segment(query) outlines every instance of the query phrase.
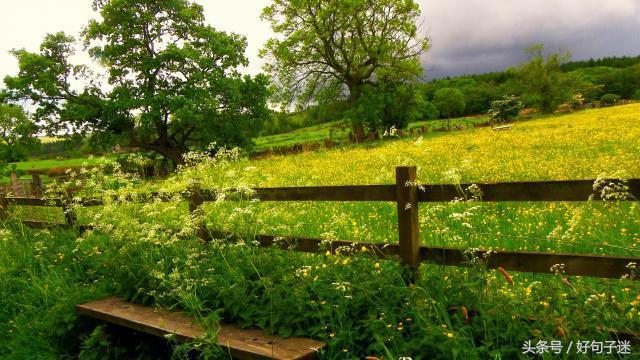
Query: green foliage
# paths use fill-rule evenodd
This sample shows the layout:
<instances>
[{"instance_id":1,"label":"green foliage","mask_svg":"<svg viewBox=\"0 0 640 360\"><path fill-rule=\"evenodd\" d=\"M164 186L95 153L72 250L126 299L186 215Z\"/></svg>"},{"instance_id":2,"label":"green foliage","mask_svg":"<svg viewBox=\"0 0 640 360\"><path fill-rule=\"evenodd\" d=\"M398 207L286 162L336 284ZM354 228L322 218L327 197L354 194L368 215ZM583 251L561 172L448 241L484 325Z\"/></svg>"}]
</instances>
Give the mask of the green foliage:
<instances>
[{"instance_id":1,"label":"green foliage","mask_svg":"<svg viewBox=\"0 0 640 360\"><path fill-rule=\"evenodd\" d=\"M510 96L506 96L501 100L497 100L492 102L488 115L494 120L505 122L516 117L519 113L519 111L523 109L524 105L521 100L516 96L512 95Z\"/></svg>"},{"instance_id":2,"label":"green foliage","mask_svg":"<svg viewBox=\"0 0 640 360\"><path fill-rule=\"evenodd\" d=\"M376 86L368 86L364 88L360 96L356 101L353 107L348 113L349 117L354 124L364 124L369 130L386 129L393 127L399 129L403 129L411 122L422 119L424 115L433 115L433 107L425 100L420 92L415 89L414 85L387 78L379 79Z\"/></svg>"},{"instance_id":3,"label":"green foliage","mask_svg":"<svg viewBox=\"0 0 640 360\"><path fill-rule=\"evenodd\" d=\"M561 70L566 72L573 71L579 69L598 67L624 68L632 66L640 63L640 56L631 57L627 56L619 57L616 56L612 57L606 57L598 59L594 59L592 58L588 60L578 61L572 61L561 65L560 68Z\"/></svg>"},{"instance_id":4,"label":"green foliage","mask_svg":"<svg viewBox=\"0 0 640 360\"><path fill-rule=\"evenodd\" d=\"M640 86L640 64L631 67L619 69L615 69L604 74L597 79L597 83L603 85L603 92L616 94L622 98L631 99L636 91Z\"/></svg>"},{"instance_id":5,"label":"green foliage","mask_svg":"<svg viewBox=\"0 0 640 360\"><path fill-rule=\"evenodd\" d=\"M565 68L565 65L575 63L562 63L568 59L568 54L552 54L543 59L538 45L528 51L532 56L532 60L518 67L501 72L473 75L468 75L452 78L432 80L419 86L426 98L432 99L438 90L444 88L456 88L463 93L466 106L462 115L474 115L488 112L491 102L513 94L519 96L527 106L540 107L546 102L549 109L565 101L570 101L574 94L582 94L585 103L597 101L604 93L614 93L626 99L632 99L636 90L640 87L640 64L625 58L608 58L595 60L592 66L570 66ZM544 72L551 70L550 75Z\"/></svg>"},{"instance_id":6,"label":"green foliage","mask_svg":"<svg viewBox=\"0 0 640 360\"><path fill-rule=\"evenodd\" d=\"M422 105L421 108L421 118L425 120L429 120L438 119L440 115L440 114L436 106L431 102L423 99Z\"/></svg>"},{"instance_id":7,"label":"green foliage","mask_svg":"<svg viewBox=\"0 0 640 360\"><path fill-rule=\"evenodd\" d=\"M604 106L610 106L614 105L621 99L619 95L609 93L604 95L600 98L601 105Z\"/></svg>"},{"instance_id":8,"label":"green foliage","mask_svg":"<svg viewBox=\"0 0 640 360\"><path fill-rule=\"evenodd\" d=\"M100 16L99 20L91 20L83 33L85 43L94 59L107 69L110 91L107 95L101 92L96 79L89 79L87 67L70 65L68 59L73 53L72 38L62 33L46 36L39 53L31 53L21 50L14 52L20 63L20 73L14 77L8 77L5 81L14 98L29 99L37 104L36 118L46 122L51 133L64 130L115 134L130 145L157 152L177 164L183 163L182 155L190 148L205 148L212 142L229 145L250 146L251 138L259 132L261 124L271 114L266 105L268 79L262 75L252 77L239 74L238 67L248 65L244 54L246 39L238 35L217 31L205 22L202 7L186 0L164 1L139 0L111 1L94 1L94 7ZM75 92L70 85L72 78L91 80L82 92Z\"/></svg>"},{"instance_id":9,"label":"green foliage","mask_svg":"<svg viewBox=\"0 0 640 360\"><path fill-rule=\"evenodd\" d=\"M638 88L634 93L633 99L636 100L640 100L640 88Z\"/></svg>"},{"instance_id":10,"label":"green foliage","mask_svg":"<svg viewBox=\"0 0 640 360\"><path fill-rule=\"evenodd\" d=\"M284 105L295 102L302 107L322 101L332 101L344 94L343 87L348 90L350 99L354 101L366 90L365 86L375 84L377 72L391 71L399 78L413 79L422 72L419 57L429 46L428 39L420 36L416 22L420 14L419 5L412 0L350 1L331 1L317 0L301 1L275 0L263 10L262 18L269 22L274 33L278 35L268 41L260 55L267 58L266 69L275 79L276 101Z\"/></svg>"},{"instance_id":11,"label":"green foliage","mask_svg":"<svg viewBox=\"0 0 640 360\"><path fill-rule=\"evenodd\" d=\"M502 96L513 93L517 87L513 85L513 74L504 72L505 73L493 73L478 75L467 75L451 79L442 79L420 84L420 88L426 99L433 99L437 91L444 88L455 88L461 91L464 97L465 103L465 110L459 115L474 115L486 113L489 109L492 101L499 99Z\"/></svg>"},{"instance_id":12,"label":"green foliage","mask_svg":"<svg viewBox=\"0 0 640 360\"><path fill-rule=\"evenodd\" d=\"M557 107L561 103L570 99L573 94L569 84L571 80L570 76L561 72L560 65L567 62L570 58L570 53L561 54L555 53L548 54L545 59L543 45L535 45L525 51L531 57L530 61L518 67L515 71L521 84L525 90L523 95L527 103L539 108L542 113L552 113Z\"/></svg>"},{"instance_id":13,"label":"green foliage","mask_svg":"<svg viewBox=\"0 0 640 360\"><path fill-rule=\"evenodd\" d=\"M455 88L444 88L438 90L434 95L433 99L433 103L439 111L441 116L447 117L449 119L454 116L461 115L464 111L466 105L464 97L461 91Z\"/></svg>"},{"instance_id":14,"label":"green foliage","mask_svg":"<svg viewBox=\"0 0 640 360\"><path fill-rule=\"evenodd\" d=\"M0 134L2 138L0 145L0 162L15 162L23 160L27 158L31 151L35 149L39 143L39 141L36 135L38 131L38 127L33 121L29 120L22 107L14 105L4 104L0 103Z\"/></svg>"},{"instance_id":15,"label":"green foliage","mask_svg":"<svg viewBox=\"0 0 640 360\"><path fill-rule=\"evenodd\" d=\"M73 43L74 38L63 33L47 34L41 44L39 53L32 53L22 49L11 51L19 63L19 73L15 76L8 76L4 79L9 97L15 100L26 100L32 102L37 107L34 113L34 119L43 125L48 134L53 135L61 133L74 132L85 133L97 130L107 125L107 120L103 113L103 95L100 90L91 80L91 74L86 66L79 65L75 66L70 63L68 59L74 55ZM75 91L71 84L75 81L80 83L90 82L82 91Z\"/></svg>"}]
</instances>

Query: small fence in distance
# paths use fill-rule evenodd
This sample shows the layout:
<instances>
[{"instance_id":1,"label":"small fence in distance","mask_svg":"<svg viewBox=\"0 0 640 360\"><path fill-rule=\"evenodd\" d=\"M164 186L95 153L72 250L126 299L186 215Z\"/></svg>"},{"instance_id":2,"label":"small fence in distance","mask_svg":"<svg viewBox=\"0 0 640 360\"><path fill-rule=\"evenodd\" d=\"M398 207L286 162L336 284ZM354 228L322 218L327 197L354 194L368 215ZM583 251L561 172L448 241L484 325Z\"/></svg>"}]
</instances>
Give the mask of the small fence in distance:
<instances>
[{"instance_id":1,"label":"small fence in distance","mask_svg":"<svg viewBox=\"0 0 640 360\"><path fill-rule=\"evenodd\" d=\"M261 201L374 201L393 202L397 203L399 244L357 243L379 258L386 259L399 257L401 262L415 271L421 262L428 262L442 265L469 266L469 257L485 258L486 251L478 250L471 254L463 249L419 245L418 203L433 202L444 202L460 199L462 191L472 186L484 202L513 201L571 201L602 200L593 188L594 180L526 182L449 185L418 185L415 167L397 167L396 172L396 183L391 185L329 186L307 187L256 188L254 197ZM619 278L630 274L629 263L640 264L640 258L631 257L513 251L492 251L484 266L491 269L500 267L506 270L537 273L553 273L551 266L564 263L565 274L605 278ZM260 246L312 253L324 252L327 241L323 239L259 235L254 238ZM70 203L64 199L46 199L0 196L0 217L7 219L9 205L47 206L66 207ZM198 211L204 202L217 200L217 196L212 190L205 190L195 185L182 195L192 213ZM22 221L25 225L41 228L54 225L70 228L78 226L76 216L65 208L66 224L56 224L32 221ZM640 179L627 180L627 200L637 201L640 197ZM213 238L236 237L236 235L209 231L201 222L197 235L205 241ZM150 193L132 200L142 203L154 198L167 202L174 201L175 194ZM340 247L354 245L353 241L332 240L329 244L331 253ZM82 199L81 206L98 206L104 203L99 199Z\"/></svg>"},{"instance_id":2,"label":"small fence in distance","mask_svg":"<svg viewBox=\"0 0 640 360\"><path fill-rule=\"evenodd\" d=\"M42 197L44 192L44 188L40 176L36 174L32 175L31 179L19 179L16 173L12 173L10 179L11 177L11 182L8 184L0 184L0 192L6 194L10 194L15 197Z\"/></svg>"}]
</instances>

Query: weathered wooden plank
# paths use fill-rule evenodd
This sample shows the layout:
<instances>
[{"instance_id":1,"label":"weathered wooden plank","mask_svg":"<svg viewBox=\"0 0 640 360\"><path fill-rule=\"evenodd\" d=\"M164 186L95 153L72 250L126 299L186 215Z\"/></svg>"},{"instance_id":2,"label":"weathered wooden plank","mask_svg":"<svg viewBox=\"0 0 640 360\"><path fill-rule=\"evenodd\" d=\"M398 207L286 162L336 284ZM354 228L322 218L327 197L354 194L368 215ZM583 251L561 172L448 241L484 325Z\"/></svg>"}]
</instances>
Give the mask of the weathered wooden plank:
<instances>
[{"instance_id":1,"label":"weathered wooden plank","mask_svg":"<svg viewBox=\"0 0 640 360\"><path fill-rule=\"evenodd\" d=\"M201 189L200 184L196 182L190 186L186 195L186 199L188 203L188 209L191 216L197 218L197 228L196 233L199 238L206 241L208 238L208 233L204 219L202 216L204 211L202 207L204 201Z\"/></svg>"},{"instance_id":2,"label":"weathered wooden plank","mask_svg":"<svg viewBox=\"0 0 640 360\"><path fill-rule=\"evenodd\" d=\"M585 201L593 194L595 200L600 200L600 194L593 189L595 180L575 180L573 181L514 182L466 184L456 185L422 185L419 195L419 202L445 202L460 198L471 198L472 194L468 189L473 185L480 189L482 201ZM629 194L636 200L640 198L640 179L628 179Z\"/></svg>"},{"instance_id":3,"label":"weathered wooden plank","mask_svg":"<svg viewBox=\"0 0 640 360\"><path fill-rule=\"evenodd\" d=\"M471 192L467 190L472 184L481 190L483 201L585 201L593 194L595 200L600 200L599 194L593 190L593 184L595 180L576 180L571 181L512 182L498 183L486 183L451 185L447 184L427 184L421 185L418 191L418 202L444 202L472 196ZM362 185L360 186L329 186L305 187L255 188L255 197L263 201L396 201L396 192L395 185ZM126 196L124 200L139 203L149 202L155 199L165 202L170 202L175 200L177 193L152 193ZM636 199L640 199L640 179L630 179L628 183L630 195ZM215 201L217 197L214 191L202 189L202 200L207 201ZM103 201L99 199L83 199L79 202L84 206L94 206L103 205ZM7 199L16 199L18 205L31 205L27 202L38 203L38 199L11 197ZM226 200L234 200L234 196L229 196ZM119 198L115 195L113 199Z\"/></svg>"},{"instance_id":4,"label":"weathered wooden plank","mask_svg":"<svg viewBox=\"0 0 640 360\"><path fill-rule=\"evenodd\" d=\"M151 192L147 193L132 195L127 195L123 197L115 195L111 196L110 200L117 201L121 199L125 202L136 203L150 203L154 201L167 202L172 202L176 200L177 193L167 193ZM79 203L83 206L89 207L94 206L103 206L106 202L102 199L98 199L85 198L79 199ZM179 196L182 198L182 195Z\"/></svg>"},{"instance_id":5,"label":"weathered wooden plank","mask_svg":"<svg viewBox=\"0 0 640 360\"><path fill-rule=\"evenodd\" d=\"M419 230L418 207L418 191L416 186L417 172L417 167L396 167L396 185L397 213L400 255L401 261L404 265L408 265L412 270L415 277L419 263Z\"/></svg>"},{"instance_id":6,"label":"weathered wooden plank","mask_svg":"<svg viewBox=\"0 0 640 360\"><path fill-rule=\"evenodd\" d=\"M481 250L468 253L460 249L440 247L431 247L421 246L420 251L421 261L435 263L441 265L459 266L470 265L470 260L474 257L486 262L487 267L493 269L501 267L507 270L536 273L553 273L551 267L557 264L564 264L564 274L569 275L586 276L604 278L620 278L630 272L626 267L631 263L640 264L640 258L610 256L529 252L493 251L485 258L487 251Z\"/></svg>"},{"instance_id":7,"label":"weathered wooden plank","mask_svg":"<svg viewBox=\"0 0 640 360\"><path fill-rule=\"evenodd\" d=\"M43 188L42 181L39 174L33 174L32 176L31 191L31 195L34 197L38 198L43 196Z\"/></svg>"},{"instance_id":8,"label":"weathered wooden plank","mask_svg":"<svg viewBox=\"0 0 640 360\"><path fill-rule=\"evenodd\" d=\"M42 229L57 228L55 227L67 229L71 227L68 224L64 223L57 223L41 221L31 220L21 220L21 223L25 226L31 228L38 229Z\"/></svg>"},{"instance_id":9,"label":"weathered wooden plank","mask_svg":"<svg viewBox=\"0 0 640 360\"><path fill-rule=\"evenodd\" d=\"M2 192L1 194L0 192L0 220L4 221L5 220L7 219L9 215L8 210L8 204L6 196L6 193Z\"/></svg>"},{"instance_id":10,"label":"weathered wooden plank","mask_svg":"<svg viewBox=\"0 0 640 360\"><path fill-rule=\"evenodd\" d=\"M131 303L115 297L99 300L76 306L78 313L90 317L129 328L141 332L161 337L172 333L178 342L187 342L204 337L205 332L202 327L191 317L179 312L151 308ZM315 340L303 338L290 338L284 339L269 335L263 331L254 329L245 330L231 324L220 324L220 329L218 337L218 345L226 349L235 359L315 359L319 351L325 347L324 343Z\"/></svg>"},{"instance_id":11,"label":"weathered wooden plank","mask_svg":"<svg viewBox=\"0 0 640 360\"><path fill-rule=\"evenodd\" d=\"M6 200L9 205L37 206L44 207L61 207L63 203L61 199L47 199L41 198L19 197L7 197Z\"/></svg>"},{"instance_id":12,"label":"weathered wooden plank","mask_svg":"<svg viewBox=\"0 0 640 360\"><path fill-rule=\"evenodd\" d=\"M311 253L323 253L328 251L334 255L339 248L353 248L360 251L363 247L367 249L368 253L379 258L384 259L397 257L400 253L400 248L398 244L382 244L366 243L338 240L333 240L329 241L321 239L298 237L284 237L269 235L257 235L254 239L259 246L267 248L271 247L283 250ZM232 234L216 233L212 236L219 238L225 238L238 239Z\"/></svg>"},{"instance_id":13,"label":"weathered wooden plank","mask_svg":"<svg viewBox=\"0 0 640 360\"><path fill-rule=\"evenodd\" d=\"M633 262L640 265L640 258L596 255L542 253L538 252L508 251L491 251L490 255L485 258L486 250L479 250L469 253L462 249L442 247L420 246L419 251L419 261L451 266L470 266L470 260L473 256L486 261L486 267L493 269L500 267L513 271L537 273L552 273L551 266L558 264L564 264L564 271L566 275L571 275L618 279L630 272L626 266ZM381 244L336 240L329 241L320 239L308 238L284 237L269 235L257 235L254 239L259 246L267 248L271 247L283 250L312 253L322 253L328 250L333 254L338 247L359 248L366 247L370 255L383 259L396 259L401 253L400 244ZM239 236L229 233L218 233L213 234L213 238L237 240Z\"/></svg>"},{"instance_id":14,"label":"weathered wooden plank","mask_svg":"<svg viewBox=\"0 0 640 360\"><path fill-rule=\"evenodd\" d=\"M308 187L276 188L256 188L256 197L262 201L395 201L396 197L394 185L364 185L360 186L330 186Z\"/></svg>"}]
</instances>

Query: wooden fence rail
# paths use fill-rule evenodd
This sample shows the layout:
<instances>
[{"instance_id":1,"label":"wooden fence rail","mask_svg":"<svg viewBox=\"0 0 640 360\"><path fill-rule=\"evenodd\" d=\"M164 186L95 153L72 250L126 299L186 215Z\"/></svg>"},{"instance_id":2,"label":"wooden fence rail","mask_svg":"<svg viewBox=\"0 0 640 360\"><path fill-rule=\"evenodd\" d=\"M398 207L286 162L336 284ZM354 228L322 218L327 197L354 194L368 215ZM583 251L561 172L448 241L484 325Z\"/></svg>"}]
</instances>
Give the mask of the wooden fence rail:
<instances>
[{"instance_id":1,"label":"wooden fence rail","mask_svg":"<svg viewBox=\"0 0 640 360\"><path fill-rule=\"evenodd\" d=\"M632 263L640 264L640 258L573 254L562 254L515 251L492 251L490 255L481 250L470 252L461 249L442 247L420 246L418 212L420 202L445 202L460 199L472 198L483 201L573 201L602 200L598 189L594 190L594 180L523 182L451 185L417 184L416 167L397 167L395 185L330 186L310 187L255 188L252 197L262 201L373 201L396 202L397 206L399 243L395 244L358 243L359 247L365 246L373 255L383 258L399 257L401 261L415 272L422 261L443 265L468 266L479 258L487 268L501 267L507 270L540 273L552 273L551 266L564 263L564 272L569 275L577 275L607 278L619 278L630 273L628 266ZM198 183L193 183L186 192L178 194L164 193L154 193L124 196L123 200L141 203L158 200L168 202L182 199L188 202L190 212L195 215L202 215L202 206L205 202L218 200L218 195L212 190L201 189ZM307 252L335 251L338 247L355 245L352 241L331 241L329 250L324 248L325 241L320 239L283 237L270 235L259 235L254 239L260 246ZM54 225L70 228L77 227L77 220L68 205L71 201L71 193L64 199L43 199L0 196L0 217L7 219L9 205L47 206L63 207L67 223ZM624 182L626 196L621 200L636 201L640 198L640 179L631 179ZM201 239L222 238L238 239L239 235L210 232L201 221L197 233ZM106 202L101 199L79 199L81 206L99 206ZM41 222L25 221L25 225L41 228L49 224ZM607 180L606 183L622 184L615 180ZM224 200L238 200L233 196L227 196ZM112 197L116 201L122 197Z\"/></svg>"}]
</instances>

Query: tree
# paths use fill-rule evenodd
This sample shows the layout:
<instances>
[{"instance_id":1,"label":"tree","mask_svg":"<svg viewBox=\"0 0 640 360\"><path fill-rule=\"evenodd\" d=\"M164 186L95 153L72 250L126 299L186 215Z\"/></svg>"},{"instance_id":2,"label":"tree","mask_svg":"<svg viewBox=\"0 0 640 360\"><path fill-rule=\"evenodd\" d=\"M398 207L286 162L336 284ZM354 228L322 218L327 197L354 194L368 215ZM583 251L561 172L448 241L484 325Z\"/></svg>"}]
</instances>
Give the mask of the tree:
<instances>
[{"instance_id":1,"label":"tree","mask_svg":"<svg viewBox=\"0 0 640 360\"><path fill-rule=\"evenodd\" d=\"M69 76L83 73L83 69L70 65L67 60L72 53L71 39L63 34L49 35L37 55L22 50L16 53L21 63L19 75L5 81L17 97L29 98L40 105L39 112L46 113L49 125L59 123L62 127L73 126L98 135L102 133L117 134L130 145L161 154L175 165L183 164L183 154L193 147L205 148L212 142L232 146L249 146L251 137L259 131L261 122L271 114L266 105L268 79L263 75L252 77L240 75L236 68L248 64L244 54L246 38L218 31L205 23L202 7L187 0L94 0L94 8L100 15L100 19L90 21L83 33L84 40L93 59L108 70L109 93L103 94L98 85L89 85L80 93L72 92Z\"/></svg>"},{"instance_id":2,"label":"tree","mask_svg":"<svg viewBox=\"0 0 640 360\"><path fill-rule=\"evenodd\" d=\"M514 95L505 96L500 100L492 101L490 110L488 111L488 115L494 120L505 122L517 116L524 106L520 98Z\"/></svg>"},{"instance_id":3,"label":"tree","mask_svg":"<svg viewBox=\"0 0 640 360\"><path fill-rule=\"evenodd\" d=\"M421 104L421 119L424 120L430 120L439 118L440 114L438 110L434 104L432 102L428 101L422 97L423 102Z\"/></svg>"},{"instance_id":4,"label":"tree","mask_svg":"<svg viewBox=\"0 0 640 360\"><path fill-rule=\"evenodd\" d=\"M29 100L37 107L34 114L34 120L44 125L44 129L51 135L57 135L61 133L87 132L108 126L107 120L103 115L103 94L95 84L90 82L81 92L73 88L72 82L81 82L88 79L90 74L86 66L70 64L68 60L74 53L73 44L74 38L61 32L46 35L37 54L21 49L11 51L18 61L19 72L15 77L7 76L4 80L7 87L5 97L14 100Z\"/></svg>"},{"instance_id":5,"label":"tree","mask_svg":"<svg viewBox=\"0 0 640 360\"><path fill-rule=\"evenodd\" d=\"M483 82L474 82L474 83L466 85L460 88L465 98L465 114L474 115L485 113L488 111L491 106L492 101L499 99L498 91L499 89L494 85Z\"/></svg>"},{"instance_id":6,"label":"tree","mask_svg":"<svg viewBox=\"0 0 640 360\"><path fill-rule=\"evenodd\" d=\"M465 102L464 97L461 91L455 88L443 88L436 91L433 99L433 103L439 111L441 116L447 116L447 125L449 132L451 129L450 121L452 116L458 115L464 112L465 106Z\"/></svg>"},{"instance_id":7,"label":"tree","mask_svg":"<svg viewBox=\"0 0 640 360\"><path fill-rule=\"evenodd\" d=\"M374 131L381 128L388 129L392 127L399 129L404 128L411 122L421 119L425 111L429 111L428 106L421 93L410 83L403 82L390 77L379 78L377 86L365 86L361 95L356 101L353 107L347 113L348 117L356 121L364 124L369 130Z\"/></svg>"},{"instance_id":8,"label":"tree","mask_svg":"<svg viewBox=\"0 0 640 360\"><path fill-rule=\"evenodd\" d=\"M364 91L366 86L377 86L377 75L380 70L393 72L398 78L413 79L422 73L419 56L429 48L428 38L419 36L416 21L420 14L419 6L412 0L348 0L273 0L272 4L263 10L262 18L268 21L277 37L270 39L260 54L268 60L265 67L275 80L277 101L286 106L295 102L301 107L324 101L332 101L346 93L350 104L355 104Z\"/></svg>"},{"instance_id":9,"label":"tree","mask_svg":"<svg viewBox=\"0 0 640 360\"><path fill-rule=\"evenodd\" d=\"M609 93L604 95L600 98L601 105L604 106L612 106L616 104L622 98L618 95Z\"/></svg>"},{"instance_id":10,"label":"tree","mask_svg":"<svg viewBox=\"0 0 640 360\"><path fill-rule=\"evenodd\" d=\"M521 85L527 98L528 102L539 108L544 113L552 113L557 107L561 103L571 98L571 76L561 72L560 66L570 60L571 56L569 53L550 53L545 59L544 52L544 46L540 44L533 46L525 51L530 56L530 60L516 69L517 74Z\"/></svg>"},{"instance_id":11,"label":"tree","mask_svg":"<svg viewBox=\"0 0 640 360\"><path fill-rule=\"evenodd\" d=\"M604 74L598 80L599 83L603 85L603 91L606 93L616 94L625 99L631 99L636 91L640 86L640 64L638 64L633 66L625 68L612 70Z\"/></svg>"},{"instance_id":12,"label":"tree","mask_svg":"<svg viewBox=\"0 0 640 360\"><path fill-rule=\"evenodd\" d=\"M38 140L36 136L38 129L37 125L33 122L29 120L22 107L14 105L0 103L0 134L2 137L2 143L0 143L0 161L5 162L15 162L25 160L31 149L38 145Z\"/></svg>"}]
</instances>

